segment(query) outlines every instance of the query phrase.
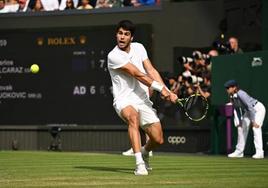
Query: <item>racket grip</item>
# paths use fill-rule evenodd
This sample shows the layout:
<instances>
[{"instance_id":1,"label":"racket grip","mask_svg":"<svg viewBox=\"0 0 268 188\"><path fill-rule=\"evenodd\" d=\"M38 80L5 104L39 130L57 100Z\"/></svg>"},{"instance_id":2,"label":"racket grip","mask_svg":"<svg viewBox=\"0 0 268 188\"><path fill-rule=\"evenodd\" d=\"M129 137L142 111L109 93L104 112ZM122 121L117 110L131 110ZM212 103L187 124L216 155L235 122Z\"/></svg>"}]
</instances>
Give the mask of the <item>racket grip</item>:
<instances>
[{"instance_id":1,"label":"racket grip","mask_svg":"<svg viewBox=\"0 0 268 188\"><path fill-rule=\"evenodd\" d=\"M179 98L175 101L178 103L182 102L184 99L179 99Z\"/></svg>"},{"instance_id":2,"label":"racket grip","mask_svg":"<svg viewBox=\"0 0 268 188\"><path fill-rule=\"evenodd\" d=\"M176 103L180 105L181 106L183 106L183 102L181 102L185 100L183 99L179 99L179 97L176 101Z\"/></svg>"}]
</instances>

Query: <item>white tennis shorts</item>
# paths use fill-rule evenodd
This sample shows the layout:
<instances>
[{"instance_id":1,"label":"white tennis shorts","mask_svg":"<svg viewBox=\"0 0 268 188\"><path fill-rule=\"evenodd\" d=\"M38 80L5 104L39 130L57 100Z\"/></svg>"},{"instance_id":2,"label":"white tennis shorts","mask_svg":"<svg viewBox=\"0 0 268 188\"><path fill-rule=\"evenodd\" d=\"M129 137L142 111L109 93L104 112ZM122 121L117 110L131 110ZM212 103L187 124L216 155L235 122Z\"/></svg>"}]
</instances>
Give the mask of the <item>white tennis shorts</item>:
<instances>
[{"instance_id":1,"label":"white tennis shorts","mask_svg":"<svg viewBox=\"0 0 268 188\"><path fill-rule=\"evenodd\" d=\"M152 102L145 102L141 104L135 104L129 101L128 102L120 103L115 104L114 107L116 111L120 118L124 120L124 118L122 118L121 113L122 109L130 105L139 113L140 117L140 127L143 129L147 128L149 126L153 123L160 122L159 117L158 119L156 111L152 106Z\"/></svg>"}]
</instances>

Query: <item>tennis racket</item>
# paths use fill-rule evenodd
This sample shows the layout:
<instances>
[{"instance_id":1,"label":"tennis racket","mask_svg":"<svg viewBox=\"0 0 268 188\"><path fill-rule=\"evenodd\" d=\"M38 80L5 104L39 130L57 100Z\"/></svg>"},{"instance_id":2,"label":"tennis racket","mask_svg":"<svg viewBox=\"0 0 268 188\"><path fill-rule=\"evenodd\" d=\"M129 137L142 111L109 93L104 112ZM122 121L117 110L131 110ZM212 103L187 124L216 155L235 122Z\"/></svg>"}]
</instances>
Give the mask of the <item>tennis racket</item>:
<instances>
[{"instance_id":1,"label":"tennis racket","mask_svg":"<svg viewBox=\"0 0 268 188\"><path fill-rule=\"evenodd\" d=\"M206 98L199 94L194 94L186 98L178 99L177 102L183 109L185 114L190 120L195 121L200 121L206 117L207 113L209 107L208 102Z\"/></svg>"}]
</instances>

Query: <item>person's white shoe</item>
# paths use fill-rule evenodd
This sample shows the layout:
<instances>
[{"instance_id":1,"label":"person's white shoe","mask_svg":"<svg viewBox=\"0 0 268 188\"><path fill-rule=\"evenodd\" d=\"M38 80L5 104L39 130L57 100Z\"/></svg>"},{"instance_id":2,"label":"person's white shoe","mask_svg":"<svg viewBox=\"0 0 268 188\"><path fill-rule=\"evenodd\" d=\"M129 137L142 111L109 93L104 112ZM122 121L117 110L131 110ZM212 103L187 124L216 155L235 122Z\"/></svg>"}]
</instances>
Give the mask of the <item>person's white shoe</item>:
<instances>
[{"instance_id":1,"label":"person's white shoe","mask_svg":"<svg viewBox=\"0 0 268 188\"><path fill-rule=\"evenodd\" d=\"M262 153L257 153L253 155L252 158L257 159L263 159L264 158L264 154Z\"/></svg>"},{"instance_id":2,"label":"person's white shoe","mask_svg":"<svg viewBox=\"0 0 268 188\"><path fill-rule=\"evenodd\" d=\"M130 148L130 149L124 152L122 152L122 155L127 156L134 156L134 153L132 148ZM150 158L151 157L153 156L153 152L151 150L149 153Z\"/></svg>"},{"instance_id":3,"label":"person's white shoe","mask_svg":"<svg viewBox=\"0 0 268 188\"><path fill-rule=\"evenodd\" d=\"M135 175L138 176L148 175L148 172L146 168L144 163L140 163L136 165L136 168L134 172Z\"/></svg>"},{"instance_id":4,"label":"person's white shoe","mask_svg":"<svg viewBox=\"0 0 268 188\"><path fill-rule=\"evenodd\" d=\"M122 155L127 156L134 156L134 153L132 148L130 148L130 149L124 152L122 152Z\"/></svg>"},{"instance_id":5,"label":"person's white shoe","mask_svg":"<svg viewBox=\"0 0 268 188\"><path fill-rule=\"evenodd\" d=\"M236 151L232 152L234 153L228 154L228 157L233 158L240 158L244 157L244 156L243 152Z\"/></svg>"}]
</instances>

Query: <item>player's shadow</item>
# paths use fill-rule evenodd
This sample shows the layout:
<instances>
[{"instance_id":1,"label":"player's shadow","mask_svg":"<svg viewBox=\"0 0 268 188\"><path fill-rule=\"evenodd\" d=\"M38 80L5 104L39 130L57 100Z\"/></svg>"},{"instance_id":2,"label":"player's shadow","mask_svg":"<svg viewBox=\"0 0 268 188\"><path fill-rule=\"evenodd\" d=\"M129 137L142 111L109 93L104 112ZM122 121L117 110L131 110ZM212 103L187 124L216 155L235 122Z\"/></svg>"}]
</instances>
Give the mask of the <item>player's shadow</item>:
<instances>
[{"instance_id":1,"label":"player's shadow","mask_svg":"<svg viewBox=\"0 0 268 188\"><path fill-rule=\"evenodd\" d=\"M133 174L133 169L128 168L112 167L96 166L77 166L73 168L82 169L83 169L95 171L99 171L112 172L117 172L122 173Z\"/></svg>"}]
</instances>

